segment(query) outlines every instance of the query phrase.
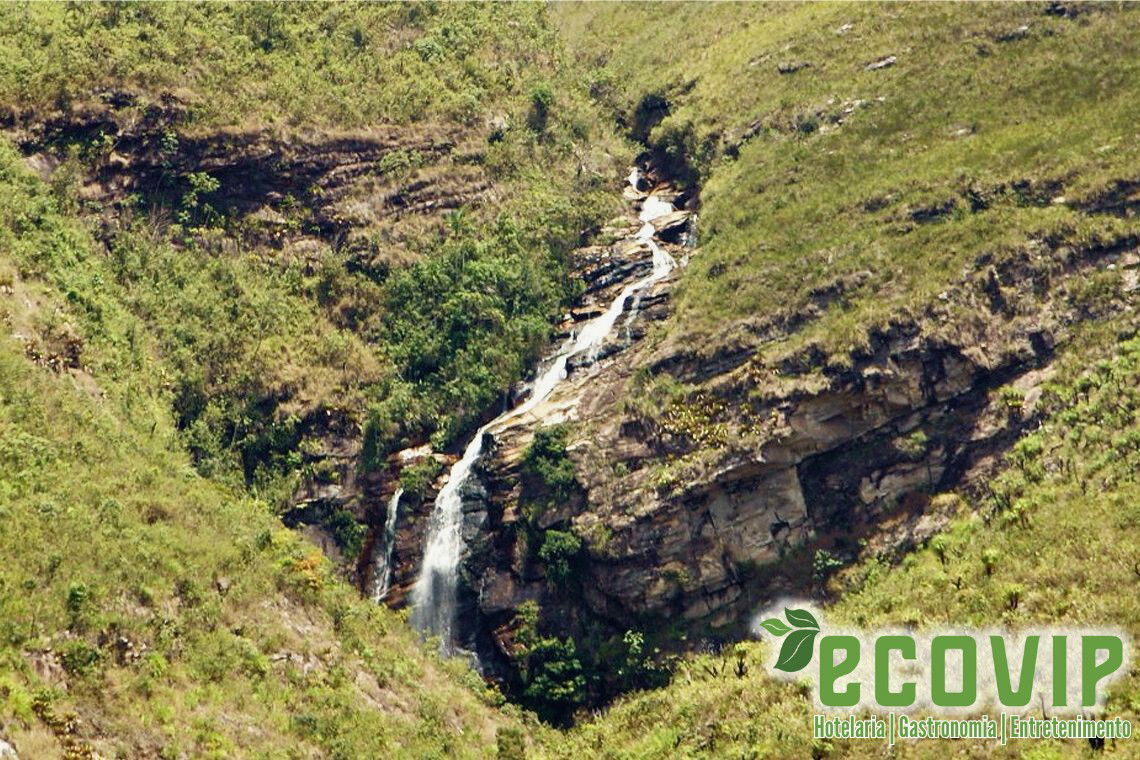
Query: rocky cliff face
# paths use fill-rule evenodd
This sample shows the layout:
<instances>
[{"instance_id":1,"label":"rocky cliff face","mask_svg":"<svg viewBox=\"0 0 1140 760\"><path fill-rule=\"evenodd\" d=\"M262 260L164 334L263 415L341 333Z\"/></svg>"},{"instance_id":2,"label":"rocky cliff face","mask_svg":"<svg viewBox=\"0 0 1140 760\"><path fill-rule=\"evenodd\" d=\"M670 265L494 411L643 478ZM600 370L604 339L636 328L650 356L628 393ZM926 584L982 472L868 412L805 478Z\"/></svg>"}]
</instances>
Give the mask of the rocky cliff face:
<instances>
[{"instance_id":1,"label":"rocky cliff face","mask_svg":"<svg viewBox=\"0 0 1140 760\"><path fill-rule=\"evenodd\" d=\"M198 241L206 245L268 247L303 261L330 243L351 253L350 264L362 270L386 269L410 256L403 242L438 223L440 214L449 210L479 205L496 194L492 181L475 158L485 147L484 130L436 124L407 127L389 125L351 131L317 130L286 134L269 129L200 129L193 126L189 107L172 94L147 103L129 91L108 91L57 114L0 112L0 125L29 156L29 160L46 178L61 164L60 146L82 144L94 169L86 178L80 194L83 200L108 204L140 197L176 208L191 187L186 178L205 173L218 184L199 199L237 223L216 239Z\"/></svg>"},{"instance_id":2,"label":"rocky cliff face","mask_svg":"<svg viewBox=\"0 0 1140 760\"><path fill-rule=\"evenodd\" d=\"M871 330L847 356L829 357L812 343L782 354L765 350L787 342L875 274L863 271L820 287L800 309L773 317L741 319L708 345L678 345L658 325L671 314L670 297L680 270L627 302L617 327L594 357L580 357L568 365L570 377L531 412L489 435L472 478L464 487L464 540L461 636L490 669L510 679L520 606L537 601L545 630L582 641L605 640L632 628L669 632L674 641L741 636L756 605L783 594L820 595L829 570L868 553L890 558L923 541L960 507L953 490L981 489L1003 453L1037 419L1035 410L1056 348L1068 340L1075 325L1134 307L1138 281L1138 240L1124 238L1075 242L1041 239L1022 250L980 257L922 310ZM355 571L363 590L370 590L389 500L401 472L434 458L441 474L455 458L423 447L395 454L380 473L358 474L359 444L348 434L326 452L343 476L335 485L311 486L300 494L300 504L348 505L372 527ZM645 244L630 240L642 192L626 191L631 213L602 232L618 242L576 250L574 266L586 285L583 297L566 315L556 342L603 309L620 289L650 268ZM529 509L524 455L539 428L565 424L576 483L571 496L540 512ZM402 497L392 553L391 587L383 601L397 607L408 604L441 476ZM553 577L538 548L549 530L570 531L583 539L570 579ZM692 256L690 198L676 193L677 212L657 220L658 231L680 263Z\"/></svg>"},{"instance_id":3,"label":"rocky cliff face","mask_svg":"<svg viewBox=\"0 0 1140 760\"><path fill-rule=\"evenodd\" d=\"M658 338L652 323L668 317L672 277L644 296L635 319L606 345L597 361L573 367L571 377L531 414L497 433L488 444L467 494L465 529L469 552L464 571L474 632L490 635L494 651L507 658L516 649L514 619L523 601L539 601L548 630L578 637L602 630L670 627L675 634L740 636L756 604L784 593L815 594L832 566L866 554L892 556L925 540L958 508L959 500L939 493L981 488L1004 450L1035 422L1035 408L1055 350L1068 339L1075 324L1134 307L1140 260L1135 239L1096 241L1081 247L1050 239L998 260L982 257L926 309L868 334L865 347L832 364L811 345L770 364L760 358L759 349L793 335L856 283L839 281L813 295L813 302L793 317L725 326L732 339L711 347L672 344ZM569 452L581 493L535 518L526 516L523 454L538 428L569 422ZM550 529L570 530L585 539L572 582L554 580L535 552L535 534ZM579 251L580 268L590 286L579 315L630 260L629 251L599 246ZM402 558L414 557L417 535L405 527L396 549Z\"/></svg>"}]
</instances>

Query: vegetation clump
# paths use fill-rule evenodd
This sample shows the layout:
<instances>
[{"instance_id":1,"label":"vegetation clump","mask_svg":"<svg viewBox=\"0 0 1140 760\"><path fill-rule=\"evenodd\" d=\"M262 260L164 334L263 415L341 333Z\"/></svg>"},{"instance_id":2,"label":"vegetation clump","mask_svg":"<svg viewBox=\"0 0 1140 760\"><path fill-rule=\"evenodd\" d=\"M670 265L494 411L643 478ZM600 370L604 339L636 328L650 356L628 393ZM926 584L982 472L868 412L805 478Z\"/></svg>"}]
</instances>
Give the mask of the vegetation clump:
<instances>
[{"instance_id":1,"label":"vegetation clump","mask_svg":"<svg viewBox=\"0 0 1140 760\"><path fill-rule=\"evenodd\" d=\"M567 503L579 490L574 465L567 453L567 443L570 429L564 425L543 426L537 430L532 441L524 452L522 462L522 481L523 499L536 516L549 508Z\"/></svg>"}]
</instances>

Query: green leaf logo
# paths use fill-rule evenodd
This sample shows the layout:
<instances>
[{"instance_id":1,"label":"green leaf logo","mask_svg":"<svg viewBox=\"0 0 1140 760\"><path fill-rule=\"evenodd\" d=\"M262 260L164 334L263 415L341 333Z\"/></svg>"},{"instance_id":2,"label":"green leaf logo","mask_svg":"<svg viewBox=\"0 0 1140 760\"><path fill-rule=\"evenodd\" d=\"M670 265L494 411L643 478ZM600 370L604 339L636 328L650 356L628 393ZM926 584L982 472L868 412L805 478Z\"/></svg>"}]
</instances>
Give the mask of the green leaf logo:
<instances>
[{"instance_id":1,"label":"green leaf logo","mask_svg":"<svg viewBox=\"0 0 1140 760\"><path fill-rule=\"evenodd\" d=\"M793 630L777 618L769 618L761 623L761 626L767 630L770 633L776 636L782 636Z\"/></svg>"},{"instance_id":2,"label":"green leaf logo","mask_svg":"<svg viewBox=\"0 0 1140 760\"><path fill-rule=\"evenodd\" d=\"M809 612L805 610L799 610L785 609L785 615L789 622L793 625L800 628L812 628L818 631L820 626L814 616Z\"/></svg>"},{"instance_id":3,"label":"green leaf logo","mask_svg":"<svg viewBox=\"0 0 1140 760\"><path fill-rule=\"evenodd\" d=\"M787 636L781 647L775 667L786 672L796 672L803 669L812 659L815 640L819 633L819 624L815 617L807 610L785 608L784 615L791 627L777 618L770 618L759 623L763 628L775 636Z\"/></svg>"},{"instance_id":4,"label":"green leaf logo","mask_svg":"<svg viewBox=\"0 0 1140 760\"><path fill-rule=\"evenodd\" d=\"M819 630L801 629L793 632L788 636L781 648L775 667L786 672L796 672L803 669L810 661L813 655L815 638L819 634Z\"/></svg>"}]
</instances>

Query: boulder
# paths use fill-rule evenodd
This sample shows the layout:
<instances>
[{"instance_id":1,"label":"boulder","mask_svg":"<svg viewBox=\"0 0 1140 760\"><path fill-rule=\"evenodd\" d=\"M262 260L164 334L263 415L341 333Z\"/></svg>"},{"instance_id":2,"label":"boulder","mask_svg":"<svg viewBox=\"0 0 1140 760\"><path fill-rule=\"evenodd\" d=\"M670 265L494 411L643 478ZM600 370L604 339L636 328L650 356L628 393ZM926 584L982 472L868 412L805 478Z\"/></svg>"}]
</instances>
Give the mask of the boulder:
<instances>
[{"instance_id":1,"label":"boulder","mask_svg":"<svg viewBox=\"0 0 1140 760\"><path fill-rule=\"evenodd\" d=\"M652 223L658 237L669 242L679 242L688 229L690 213L686 211L676 211L653 219Z\"/></svg>"},{"instance_id":2,"label":"boulder","mask_svg":"<svg viewBox=\"0 0 1140 760\"><path fill-rule=\"evenodd\" d=\"M777 71L781 74L791 74L812 66L811 63L804 61L795 61L793 62L782 62L777 65Z\"/></svg>"}]
</instances>

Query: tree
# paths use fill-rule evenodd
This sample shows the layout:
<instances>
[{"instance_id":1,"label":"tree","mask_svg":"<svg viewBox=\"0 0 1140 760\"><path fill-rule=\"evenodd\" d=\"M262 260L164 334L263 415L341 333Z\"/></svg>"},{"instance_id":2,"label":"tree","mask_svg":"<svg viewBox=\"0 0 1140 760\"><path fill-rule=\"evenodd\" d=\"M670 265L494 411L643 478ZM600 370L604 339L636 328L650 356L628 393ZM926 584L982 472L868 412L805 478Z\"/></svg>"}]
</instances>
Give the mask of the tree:
<instances>
[{"instance_id":1,"label":"tree","mask_svg":"<svg viewBox=\"0 0 1140 760\"><path fill-rule=\"evenodd\" d=\"M520 605L516 619L518 643L522 646L519 656L524 685L523 697L526 704L537 712L541 718L553 723L567 724L574 709L585 702L587 684L584 669L578 656L574 640L543 636L538 632L539 604L531 600Z\"/></svg>"}]
</instances>

